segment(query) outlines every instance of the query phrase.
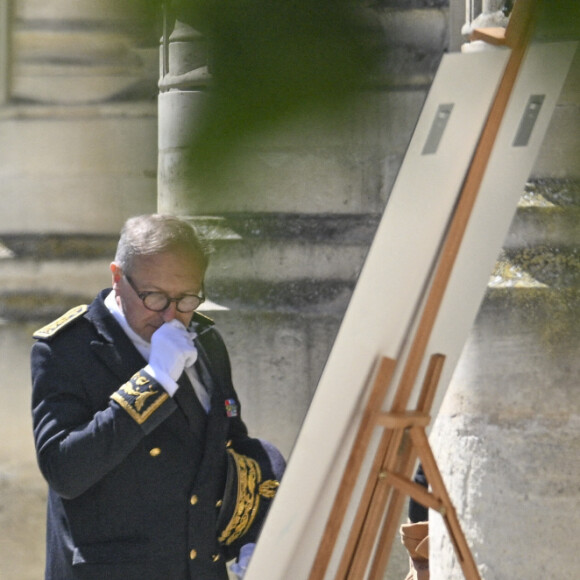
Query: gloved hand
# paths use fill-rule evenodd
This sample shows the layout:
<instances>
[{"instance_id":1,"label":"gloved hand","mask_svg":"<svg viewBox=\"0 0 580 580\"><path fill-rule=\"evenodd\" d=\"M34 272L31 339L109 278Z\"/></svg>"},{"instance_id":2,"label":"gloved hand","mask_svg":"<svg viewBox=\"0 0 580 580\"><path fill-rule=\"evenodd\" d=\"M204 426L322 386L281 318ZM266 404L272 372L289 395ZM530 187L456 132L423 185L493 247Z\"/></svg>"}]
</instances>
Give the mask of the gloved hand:
<instances>
[{"instance_id":1,"label":"gloved hand","mask_svg":"<svg viewBox=\"0 0 580 580\"><path fill-rule=\"evenodd\" d=\"M186 367L193 365L197 359L197 350L193 343L196 334L188 331L182 323L175 319L165 323L152 334L151 341L151 350L148 364L144 370L161 384L170 396L174 395L178 387L177 381Z\"/></svg>"},{"instance_id":2,"label":"gloved hand","mask_svg":"<svg viewBox=\"0 0 580 580\"><path fill-rule=\"evenodd\" d=\"M237 576L238 580L241 580L244 576L249 564L251 558L253 554L256 544L254 543L248 543L241 547L239 555L237 561L230 566L230 570Z\"/></svg>"}]
</instances>

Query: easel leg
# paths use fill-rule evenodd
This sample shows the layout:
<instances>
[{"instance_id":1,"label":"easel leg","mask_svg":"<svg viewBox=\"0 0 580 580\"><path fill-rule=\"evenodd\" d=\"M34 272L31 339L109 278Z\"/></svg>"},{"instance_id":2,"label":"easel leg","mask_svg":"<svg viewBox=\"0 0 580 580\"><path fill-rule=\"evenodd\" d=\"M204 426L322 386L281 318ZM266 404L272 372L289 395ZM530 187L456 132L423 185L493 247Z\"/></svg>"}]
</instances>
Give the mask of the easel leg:
<instances>
[{"instance_id":1,"label":"easel leg","mask_svg":"<svg viewBox=\"0 0 580 580\"><path fill-rule=\"evenodd\" d=\"M386 513L369 576L369 580L382 580L390 557L394 540L402 514L406 497L396 486L393 486L388 508ZM404 451L399 472L404 474L410 478L416 458L416 453L407 445Z\"/></svg>"},{"instance_id":2,"label":"easel leg","mask_svg":"<svg viewBox=\"0 0 580 580\"><path fill-rule=\"evenodd\" d=\"M427 479L431 487L433 495L440 499L442 506L439 510L445 522L459 562L466 580L481 580L478 570L462 530L460 524L433 454L425 431L420 428L414 428L410 430L411 437L416 448Z\"/></svg>"},{"instance_id":3,"label":"easel leg","mask_svg":"<svg viewBox=\"0 0 580 580\"><path fill-rule=\"evenodd\" d=\"M385 518L384 523L378 542L375 555L369 575L368 580L382 580L388 563L393 543L398 527L402 512L404 507L405 497L399 490L393 488L389 505Z\"/></svg>"},{"instance_id":4,"label":"easel leg","mask_svg":"<svg viewBox=\"0 0 580 580\"><path fill-rule=\"evenodd\" d=\"M381 475L386 471L395 470L398 459L397 454L403 435L403 430L384 431L375 456L375 460L356 515L343 556L337 577L349 580L358 580L364 577L382 520L389 497L392 490L388 480Z\"/></svg>"},{"instance_id":5,"label":"easel leg","mask_svg":"<svg viewBox=\"0 0 580 580\"><path fill-rule=\"evenodd\" d=\"M405 490L397 485L393 485L389 506L385 518L368 580L382 580L388 563L393 543L404 506L405 496ZM440 378L445 359L444 355L436 354L431 357L417 404L417 411L426 414L430 412L438 382ZM396 472L402 475L403 479L410 480L417 456L416 450L408 441L402 445L400 465ZM407 490L406 495L409 495Z\"/></svg>"},{"instance_id":6,"label":"easel leg","mask_svg":"<svg viewBox=\"0 0 580 580\"><path fill-rule=\"evenodd\" d=\"M325 574L354 488L376 423L375 417L379 410L388 390L396 364L395 360L384 357L380 361L380 365L371 391L354 445L348 460L339 491L336 498L314 563L308 580L322 580Z\"/></svg>"},{"instance_id":7,"label":"easel leg","mask_svg":"<svg viewBox=\"0 0 580 580\"><path fill-rule=\"evenodd\" d=\"M409 440L402 446L407 428L424 419L427 425L429 420L426 414L430 409L445 359L443 355L436 354L432 356L427 370L418 402L417 415L410 417L406 414L383 414L375 419L384 429L375 457L340 563L336 580L358 580L364 577L375 548L375 555L369 578L379 578L386 567L404 504L404 499L400 493L401 489L391 485L390 474L400 474L409 479L417 455Z\"/></svg>"}]
</instances>

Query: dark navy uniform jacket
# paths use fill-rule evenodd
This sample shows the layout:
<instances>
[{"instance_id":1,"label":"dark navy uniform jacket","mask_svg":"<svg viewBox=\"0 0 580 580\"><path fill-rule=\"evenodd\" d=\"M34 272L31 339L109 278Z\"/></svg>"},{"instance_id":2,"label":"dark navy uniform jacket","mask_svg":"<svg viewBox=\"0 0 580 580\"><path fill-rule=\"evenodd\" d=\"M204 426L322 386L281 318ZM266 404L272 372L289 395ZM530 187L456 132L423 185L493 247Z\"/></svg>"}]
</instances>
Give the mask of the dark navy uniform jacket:
<instances>
[{"instance_id":1,"label":"dark navy uniform jacket","mask_svg":"<svg viewBox=\"0 0 580 580\"><path fill-rule=\"evenodd\" d=\"M195 397L181 387L171 399L159 385L139 371L147 364L104 305L105 289L88 308L82 307L35 335L38 339L32 350L33 395L32 400L34 434L39 466L49 485L47 525L46 580L226 580L225 560L230 557L217 541L216 520L224 487L228 441L247 442L247 430L241 419L239 402L232 384L229 358L224 343L210 320L196 314L192 323L196 325L199 373L211 383L211 409L207 415Z\"/></svg>"}]
</instances>

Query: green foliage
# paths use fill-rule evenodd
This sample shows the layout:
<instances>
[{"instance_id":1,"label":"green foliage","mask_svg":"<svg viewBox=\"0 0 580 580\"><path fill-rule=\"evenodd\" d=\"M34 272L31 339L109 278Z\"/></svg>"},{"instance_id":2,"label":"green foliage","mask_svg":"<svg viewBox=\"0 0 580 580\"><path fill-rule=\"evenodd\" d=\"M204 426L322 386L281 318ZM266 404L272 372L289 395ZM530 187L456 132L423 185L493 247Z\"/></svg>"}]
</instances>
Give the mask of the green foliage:
<instances>
[{"instance_id":1,"label":"green foliage","mask_svg":"<svg viewBox=\"0 0 580 580\"><path fill-rule=\"evenodd\" d=\"M539 14L536 29L536 37L540 40L558 41L559 40L580 40L580 2L577 0L543 0L540 4Z\"/></svg>"},{"instance_id":2,"label":"green foliage","mask_svg":"<svg viewBox=\"0 0 580 580\"><path fill-rule=\"evenodd\" d=\"M223 170L223 165L248 138L272 129L292 116L312 111L322 114L337 112L357 94L369 79L381 55L376 38L362 14L360 4L351 0L177 0L171 5L177 17L205 35L208 41L212 79L207 108L191 143L192 172L198 180L210 179Z\"/></svg>"}]
</instances>

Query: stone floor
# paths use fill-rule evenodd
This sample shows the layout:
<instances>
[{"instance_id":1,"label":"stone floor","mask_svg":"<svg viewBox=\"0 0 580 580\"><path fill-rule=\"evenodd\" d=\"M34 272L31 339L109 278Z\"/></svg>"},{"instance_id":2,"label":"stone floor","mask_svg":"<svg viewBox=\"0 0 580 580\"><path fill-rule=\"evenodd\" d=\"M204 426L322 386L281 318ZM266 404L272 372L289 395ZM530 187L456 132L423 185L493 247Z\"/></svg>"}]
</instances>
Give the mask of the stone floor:
<instances>
[{"instance_id":1,"label":"stone floor","mask_svg":"<svg viewBox=\"0 0 580 580\"><path fill-rule=\"evenodd\" d=\"M39 580L42 576L44 557L44 542L46 486L36 467L29 408L30 402L29 352L32 341L31 336L33 329L30 325L11 324L0 324L0 401L0 435L2 443L0 447L0 530L4 532L0 536L0 580Z\"/></svg>"}]
</instances>

